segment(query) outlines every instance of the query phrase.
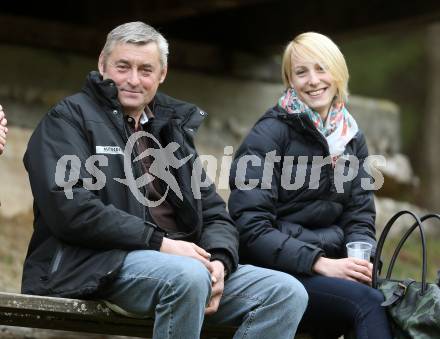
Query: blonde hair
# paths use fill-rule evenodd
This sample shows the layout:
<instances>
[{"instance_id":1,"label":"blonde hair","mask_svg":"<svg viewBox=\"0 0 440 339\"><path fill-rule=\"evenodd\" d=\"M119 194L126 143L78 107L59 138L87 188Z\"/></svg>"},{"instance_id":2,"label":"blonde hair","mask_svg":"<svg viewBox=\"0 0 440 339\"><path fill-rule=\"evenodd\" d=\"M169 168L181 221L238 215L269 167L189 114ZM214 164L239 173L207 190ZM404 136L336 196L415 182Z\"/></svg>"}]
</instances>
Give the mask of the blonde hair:
<instances>
[{"instance_id":1,"label":"blonde hair","mask_svg":"<svg viewBox=\"0 0 440 339\"><path fill-rule=\"evenodd\" d=\"M335 43L331 39L324 35L313 32L307 32L296 36L285 48L282 61L282 78L286 89L291 87L293 66L293 58L297 58L311 60L320 64L325 70L329 72L335 81L337 89L337 101L346 103L348 96L348 84L349 74L345 59L343 55Z\"/></svg>"}]
</instances>

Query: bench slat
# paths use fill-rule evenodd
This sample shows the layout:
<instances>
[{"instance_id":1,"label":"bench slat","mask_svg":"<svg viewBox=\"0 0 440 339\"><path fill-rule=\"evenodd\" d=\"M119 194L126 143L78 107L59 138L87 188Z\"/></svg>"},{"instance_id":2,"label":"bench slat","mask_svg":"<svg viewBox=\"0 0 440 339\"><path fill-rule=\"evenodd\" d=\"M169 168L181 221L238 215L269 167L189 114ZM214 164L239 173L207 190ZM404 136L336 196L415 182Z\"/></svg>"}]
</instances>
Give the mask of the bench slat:
<instances>
[{"instance_id":1,"label":"bench slat","mask_svg":"<svg viewBox=\"0 0 440 339\"><path fill-rule=\"evenodd\" d=\"M75 331L93 333L123 335L145 337L151 337L154 323L153 319L136 319L122 316L112 311L102 302L74 299L47 297L9 293L0 293L0 324L14 326ZM202 332L202 337L207 338L231 338L237 328L230 326L204 326Z\"/></svg>"}]
</instances>

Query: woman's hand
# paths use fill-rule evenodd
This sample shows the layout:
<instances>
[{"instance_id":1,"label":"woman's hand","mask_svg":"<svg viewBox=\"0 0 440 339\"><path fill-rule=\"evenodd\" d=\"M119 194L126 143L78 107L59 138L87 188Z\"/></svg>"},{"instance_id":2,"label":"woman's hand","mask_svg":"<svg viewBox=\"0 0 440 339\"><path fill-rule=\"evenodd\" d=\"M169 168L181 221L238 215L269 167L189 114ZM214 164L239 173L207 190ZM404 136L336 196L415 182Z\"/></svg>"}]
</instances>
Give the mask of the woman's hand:
<instances>
[{"instance_id":1,"label":"woman's hand","mask_svg":"<svg viewBox=\"0 0 440 339\"><path fill-rule=\"evenodd\" d=\"M370 285L372 280L372 271L373 265L366 260L354 258L331 259L323 257L320 257L315 263L313 267L313 271L319 274L330 277L335 277L349 280L356 281Z\"/></svg>"}]
</instances>

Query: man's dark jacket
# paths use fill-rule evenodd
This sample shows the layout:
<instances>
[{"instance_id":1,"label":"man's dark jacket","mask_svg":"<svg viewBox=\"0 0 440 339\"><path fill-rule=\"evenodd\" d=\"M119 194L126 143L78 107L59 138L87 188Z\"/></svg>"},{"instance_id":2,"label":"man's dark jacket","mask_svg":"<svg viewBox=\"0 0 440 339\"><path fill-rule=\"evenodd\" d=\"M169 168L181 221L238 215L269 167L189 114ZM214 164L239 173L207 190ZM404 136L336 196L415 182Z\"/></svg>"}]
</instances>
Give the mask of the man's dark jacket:
<instances>
[{"instance_id":1,"label":"man's dark jacket","mask_svg":"<svg viewBox=\"0 0 440 339\"><path fill-rule=\"evenodd\" d=\"M368 152L363 134L359 131L347 145L343 156L356 156L359 160L359 172L354 179L343 184L343 192L338 192L338 187L335 182L335 171L330 162L322 167L316 180L311 182L311 171L313 156L326 158L330 155L327 142L306 114L289 114L277 105L264 114L251 130L237 151L232 165L230 180L231 194L229 200L229 211L236 224L240 234L240 260L246 262L295 274L312 274L312 266L319 257L323 255L336 258L345 255L345 244L351 241L365 241L375 245L375 211L372 191L362 189L361 184L362 179L370 182L371 176L363 168ZM299 182L295 177L297 172L303 172L306 167L304 183L299 187L283 187ZM246 159L244 155L254 157L254 162L248 161L245 174L239 168L240 158L243 165ZM239 189L240 184L248 184L258 179L259 185L252 189ZM269 160L274 156L281 156L279 161ZM283 186L283 166L286 174ZM344 173L348 175L348 161ZM307 156L300 161L300 156Z\"/></svg>"},{"instance_id":2,"label":"man's dark jacket","mask_svg":"<svg viewBox=\"0 0 440 339\"><path fill-rule=\"evenodd\" d=\"M117 88L112 80L103 80L97 72L91 72L82 91L63 100L48 112L32 135L24 159L34 198L34 230L24 265L22 284L22 293L55 296L89 298L99 296L121 267L127 252L135 250L158 250L165 233L152 220L146 207L136 199L127 185L116 179L125 179L123 151L129 135L123 119L123 112L117 97ZM191 176L194 162L198 156L193 143L193 136L206 114L195 106L158 93L149 107L155 114L150 130L164 147L174 140L181 147L173 154L180 159L192 154L191 159L178 169L168 167L176 179L183 196L183 201L170 189L166 198L174 208L179 232L171 236L176 239L194 242L214 255L212 259L222 260L229 272L235 270L238 260L238 233L213 185L201 188L201 197L195 199L191 186ZM105 153L106 160L86 164L87 158L98 153ZM132 161L133 176L137 178L143 175L139 161ZM96 183L100 170L105 175L106 181L103 188L90 186ZM70 179L73 200L64 193ZM58 162L64 155L64 159L74 159L63 166L63 161ZM75 180L75 170L79 171L79 181Z\"/></svg>"}]
</instances>

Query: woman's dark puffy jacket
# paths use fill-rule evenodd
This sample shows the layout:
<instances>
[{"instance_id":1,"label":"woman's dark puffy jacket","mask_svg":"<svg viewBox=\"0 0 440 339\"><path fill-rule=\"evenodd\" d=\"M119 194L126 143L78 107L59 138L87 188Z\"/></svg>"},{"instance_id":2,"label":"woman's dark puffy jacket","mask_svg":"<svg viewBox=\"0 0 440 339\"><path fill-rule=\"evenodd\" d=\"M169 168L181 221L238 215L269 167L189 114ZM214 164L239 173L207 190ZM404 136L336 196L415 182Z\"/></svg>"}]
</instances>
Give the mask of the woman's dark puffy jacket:
<instances>
[{"instance_id":1,"label":"woman's dark puffy jacket","mask_svg":"<svg viewBox=\"0 0 440 339\"><path fill-rule=\"evenodd\" d=\"M352 241L367 241L375 247L375 211L372 191L361 188L361 178L371 183L371 176L364 166L368 152L364 136L360 131L355 136L347 145L341 160L354 156L359 160L359 170L352 180L340 184L336 170L329 162L321 167L313 166L321 172L311 172L312 165L329 156L328 144L306 114L288 114L283 109L276 106L264 114L251 130L237 151L231 168L229 210L239 229L240 235L240 253L242 261L291 273L312 274L312 266L319 256L340 257L345 255L345 244ZM295 187L295 175L297 171L305 174L304 184ZM355 167L355 162L346 161L345 166L335 167L344 170L343 174L350 175L349 162ZM254 185L252 189L239 189L243 185ZM243 164L247 164L245 173Z\"/></svg>"}]
</instances>

